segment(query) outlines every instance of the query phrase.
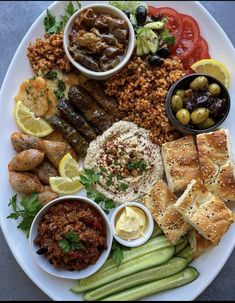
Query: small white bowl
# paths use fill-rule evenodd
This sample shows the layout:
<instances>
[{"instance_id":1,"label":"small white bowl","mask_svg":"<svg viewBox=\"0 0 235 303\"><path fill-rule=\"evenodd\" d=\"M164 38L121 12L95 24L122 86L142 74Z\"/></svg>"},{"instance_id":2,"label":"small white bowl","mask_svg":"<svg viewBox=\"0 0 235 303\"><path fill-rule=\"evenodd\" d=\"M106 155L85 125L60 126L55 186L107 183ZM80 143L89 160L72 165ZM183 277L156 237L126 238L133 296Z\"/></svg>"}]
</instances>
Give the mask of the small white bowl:
<instances>
[{"instance_id":1,"label":"small white bowl","mask_svg":"<svg viewBox=\"0 0 235 303\"><path fill-rule=\"evenodd\" d=\"M111 225L113 233L114 238L121 244L128 247L136 247L142 245L149 240L153 232L154 226L154 222L152 216L150 212L143 204L136 202L128 202L119 206L114 212L111 219ZM147 219L147 223L144 234L143 236L137 239L128 241L128 240L123 239L118 236L117 235L115 231L115 223L117 214L124 208L127 206L134 206L139 208L144 211L145 214Z\"/></svg>"},{"instance_id":2,"label":"small white bowl","mask_svg":"<svg viewBox=\"0 0 235 303\"><path fill-rule=\"evenodd\" d=\"M110 5L98 4L92 4L94 5L89 5L82 8L75 13L68 21L64 30L64 37L63 41L65 53L72 64L82 73L89 78L92 78L98 80L104 80L112 76L118 72L126 65L130 58L133 52L135 45L135 35L133 27L130 21L126 15L120 10ZM108 13L113 16L123 19L127 22L129 31L129 41L127 49L125 56L121 62L114 68L105 72L96 72L88 69L73 59L68 49L69 40L68 36L71 31L76 18L85 10L89 8L93 8L95 12L99 12Z\"/></svg>"},{"instance_id":3,"label":"small white bowl","mask_svg":"<svg viewBox=\"0 0 235 303\"><path fill-rule=\"evenodd\" d=\"M29 240L31 251L35 260L40 267L45 271L50 274L57 277L69 279L82 279L87 277L93 274L99 270L108 258L112 246L113 236L112 230L107 216L101 208L96 203L89 199L84 197L78 196L66 196L55 199L48 204L42 208L35 218L31 226ZM38 233L38 227L39 223L43 216L49 209L53 205L62 202L66 200L73 200L82 201L91 205L98 211L104 220L106 224L107 236L107 250L105 250L95 264L90 266L83 270L77 271L70 271L56 268L50 264L48 259L44 255L39 255L35 252L40 248L34 244L34 240Z\"/></svg>"}]
</instances>

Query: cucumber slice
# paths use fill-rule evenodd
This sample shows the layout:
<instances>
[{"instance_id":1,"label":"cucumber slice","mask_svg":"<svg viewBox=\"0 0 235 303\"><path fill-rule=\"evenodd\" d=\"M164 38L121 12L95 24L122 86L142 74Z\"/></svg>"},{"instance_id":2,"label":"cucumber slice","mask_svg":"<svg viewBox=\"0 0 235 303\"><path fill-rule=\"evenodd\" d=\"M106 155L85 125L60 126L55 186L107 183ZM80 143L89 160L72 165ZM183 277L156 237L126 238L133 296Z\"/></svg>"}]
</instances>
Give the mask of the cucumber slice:
<instances>
[{"instance_id":1,"label":"cucumber slice","mask_svg":"<svg viewBox=\"0 0 235 303\"><path fill-rule=\"evenodd\" d=\"M181 244L177 246L176 247L176 254L180 253L188 244L188 238L186 237L182 238L184 239L184 242Z\"/></svg>"},{"instance_id":2,"label":"cucumber slice","mask_svg":"<svg viewBox=\"0 0 235 303\"><path fill-rule=\"evenodd\" d=\"M138 36L137 38L137 45L136 52L137 56L143 56L144 54L144 53L141 42Z\"/></svg>"},{"instance_id":3,"label":"cucumber slice","mask_svg":"<svg viewBox=\"0 0 235 303\"><path fill-rule=\"evenodd\" d=\"M156 22L151 22L145 25L144 27L147 28L158 30L159 30L164 28L164 22L158 21Z\"/></svg>"},{"instance_id":4,"label":"cucumber slice","mask_svg":"<svg viewBox=\"0 0 235 303\"><path fill-rule=\"evenodd\" d=\"M127 263L121 264L119 268L113 268L100 274L98 278L94 282L87 285L82 285L80 284L70 289L74 292L81 292L92 289L97 288L108 283L140 271L162 264L170 259L174 255L175 251L175 246L170 246L172 247L165 248L145 255L139 258L134 259Z\"/></svg>"},{"instance_id":5,"label":"cucumber slice","mask_svg":"<svg viewBox=\"0 0 235 303\"><path fill-rule=\"evenodd\" d=\"M139 37L147 44L149 48L152 53L156 53L157 49L158 51L159 44L159 40L157 34L154 33L154 31L148 28L142 28L138 33Z\"/></svg>"},{"instance_id":6,"label":"cucumber slice","mask_svg":"<svg viewBox=\"0 0 235 303\"><path fill-rule=\"evenodd\" d=\"M167 262L160 266L151 269L136 273L105 285L97 289L85 293L84 298L85 301L96 301L100 299L133 287L145 284L146 283L162 279L168 277L177 273L181 271L187 267L188 263L186 259L177 257L174 257Z\"/></svg>"},{"instance_id":7,"label":"cucumber slice","mask_svg":"<svg viewBox=\"0 0 235 303\"><path fill-rule=\"evenodd\" d=\"M193 253L192 249L190 245L187 245L189 246L185 246L187 247L185 248L179 253L176 255L179 257L185 258L188 262L189 264L193 259Z\"/></svg>"},{"instance_id":8,"label":"cucumber slice","mask_svg":"<svg viewBox=\"0 0 235 303\"><path fill-rule=\"evenodd\" d=\"M154 229L150 239L152 239L158 236L163 234L163 233L162 229L158 226L159 225L155 223L154 225Z\"/></svg>"},{"instance_id":9,"label":"cucumber slice","mask_svg":"<svg viewBox=\"0 0 235 303\"><path fill-rule=\"evenodd\" d=\"M150 240L142 246L138 247L125 251L123 251L123 257L122 264L128 263L128 262L138 258L147 254L154 251L157 251L164 248L171 247L172 243L165 237L167 236L162 235ZM116 265L112 259L108 259L105 263L103 267L96 273L91 276L80 281L79 284L82 288L82 286L87 286L91 285L98 280L99 280L100 276L103 276L103 273L113 269L117 270L117 269ZM73 291L77 289L81 289L79 287L75 286L75 288L72 288L72 292Z\"/></svg>"},{"instance_id":10,"label":"cucumber slice","mask_svg":"<svg viewBox=\"0 0 235 303\"><path fill-rule=\"evenodd\" d=\"M150 52L150 50L147 43L145 42L146 41L141 38L141 37L137 38L139 39L142 47L142 49L144 53L144 55L148 55Z\"/></svg>"},{"instance_id":11,"label":"cucumber slice","mask_svg":"<svg viewBox=\"0 0 235 303\"><path fill-rule=\"evenodd\" d=\"M187 284L192 282L193 281L197 278L199 274L197 270L196 269L192 267L188 267L179 273L163 279L130 289L111 296L107 297L100 301L135 301L144 297L148 296L164 291L176 288Z\"/></svg>"}]
</instances>

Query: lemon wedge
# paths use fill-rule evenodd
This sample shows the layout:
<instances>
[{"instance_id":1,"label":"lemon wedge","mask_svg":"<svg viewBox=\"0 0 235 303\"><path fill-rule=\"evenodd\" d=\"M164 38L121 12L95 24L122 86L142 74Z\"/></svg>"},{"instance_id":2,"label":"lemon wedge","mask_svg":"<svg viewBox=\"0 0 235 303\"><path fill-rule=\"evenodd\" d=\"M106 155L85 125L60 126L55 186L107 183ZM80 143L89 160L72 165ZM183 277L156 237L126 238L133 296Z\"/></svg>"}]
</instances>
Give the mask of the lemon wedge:
<instances>
[{"instance_id":1,"label":"lemon wedge","mask_svg":"<svg viewBox=\"0 0 235 303\"><path fill-rule=\"evenodd\" d=\"M48 135L53 132L52 128L46 121L41 118L37 118L35 117L33 112L32 112L24 105L23 105L21 101L19 101L15 104L14 111L14 115L17 126L25 133L29 135L32 135L38 137L43 137Z\"/></svg>"},{"instance_id":2,"label":"lemon wedge","mask_svg":"<svg viewBox=\"0 0 235 303\"><path fill-rule=\"evenodd\" d=\"M216 60L212 59L203 59L193 64L191 67L192 70L198 73L204 73L216 78L224 84L226 88L229 88L230 80L230 76L229 72L224 64Z\"/></svg>"},{"instance_id":3,"label":"lemon wedge","mask_svg":"<svg viewBox=\"0 0 235 303\"><path fill-rule=\"evenodd\" d=\"M83 188L83 186L80 182L80 178L78 177L73 178L63 177L50 177L49 181L52 191L53 191L59 194L71 194L77 192Z\"/></svg>"},{"instance_id":4,"label":"lemon wedge","mask_svg":"<svg viewBox=\"0 0 235 303\"><path fill-rule=\"evenodd\" d=\"M61 176L62 177L66 177L71 178L78 177L81 172L81 171L79 168L77 161L72 157L70 153L67 153L61 160L59 164L59 172Z\"/></svg>"}]
</instances>

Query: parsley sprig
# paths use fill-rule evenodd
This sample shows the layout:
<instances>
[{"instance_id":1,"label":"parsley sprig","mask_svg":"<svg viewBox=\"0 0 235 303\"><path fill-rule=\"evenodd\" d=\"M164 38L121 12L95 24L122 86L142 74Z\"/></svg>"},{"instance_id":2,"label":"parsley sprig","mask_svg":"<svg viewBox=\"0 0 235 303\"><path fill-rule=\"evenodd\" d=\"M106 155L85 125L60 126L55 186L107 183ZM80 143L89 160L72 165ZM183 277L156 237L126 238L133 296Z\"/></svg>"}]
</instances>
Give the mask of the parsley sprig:
<instances>
[{"instance_id":1,"label":"parsley sprig","mask_svg":"<svg viewBox=\"0 0 235 303\"><path fill-rule=\"evenodd\" d=\"M82 249L85 247L80 243L80 239L79 236L76 232L72 231L69 231L64 237L62 240L59 240L59 245L63 251L64 252L66 253L70 251Z\"/></svg>"},{"instance_id":2,"label":"parsley sprig","mask_svg":"<svg viewBox=\"0 0 235 303\"><path fill-rule=\"evenodd\" d=\"M127 166L129 168L127 169L134 170L138 169L142 172L146 171L147 167L147 162L145 160L141 160L139 161L135 161L129 162Z\"/></svg>"},{"instance_id":3,"label":"parsley sprig","mask_svg":"<svg viewBox=\"0 0 235 303\"><path fill-rule=\"evenodd\" d=\"M21 218L21 222L20 223L17 227L25 232L27 238L29 237L29 233L31 225L34 219L37 214L41 209L43 205L38 199L38 195L36 194L31 194L31 195L23 197L21 199L18 206L17 199L17 195L14 195L10 200L8 206L12 206L13 210L13 211L7 218L18 220L20 218Z\"/></svg>"},{"instance_id":4,"label":"parsley sprig","mask_svg":"<svg viewBox=\"0 0 235 303\"><path fill-rule=\"evenodd\" d=\"M62 80L58 80L57 83L57 90L54 91L54 93L58 100L62 99L65 95L66 86L64 81Z\"/></svg>"},{"instance_id":5,"label":"parsley sprig","mask_svg":"<svg viewBox=\"0 0 235 303\"><path fill-rule=\"evenodd\" d=\"M65 9L65 14L60 16L59 20L58 21L53 13L53 12L48 9L47 10L47 15L44 20L45 32L50 35L61 33L69 19L77 10L81 8L81 3L80 5L79 1L76 1L76 5L73 4L72 1L70 1Z\"/></svg>"},{"instance_id":6,"label":"parsley sprig","mask_svg":"<svg viewBox=\"0 0 235 303\"><path fill-rule=\"evenodd\" d=\"M95 189L95 184L99 181L100 177L103 174L102 169L99 173L95 173L93 169L85 169L83 174L80 175L80 180L86 189L88 198L92 199L93 200L100 205L107 215L109 212L109 210L115 208L116 206L113 200L106 197Z\"/></svg>"},{"instance_id":7,"label":"parsley sprig","mask_svg":"<svg viewBox=\"0 0 235 303\"><path fill-rule=\"evenodd\" d=\"M116 265L117 269L120 266L123 259L124 258L122 246L115 240L113 240L111 251L111 256Z\"/></svg>"}]
</instances>

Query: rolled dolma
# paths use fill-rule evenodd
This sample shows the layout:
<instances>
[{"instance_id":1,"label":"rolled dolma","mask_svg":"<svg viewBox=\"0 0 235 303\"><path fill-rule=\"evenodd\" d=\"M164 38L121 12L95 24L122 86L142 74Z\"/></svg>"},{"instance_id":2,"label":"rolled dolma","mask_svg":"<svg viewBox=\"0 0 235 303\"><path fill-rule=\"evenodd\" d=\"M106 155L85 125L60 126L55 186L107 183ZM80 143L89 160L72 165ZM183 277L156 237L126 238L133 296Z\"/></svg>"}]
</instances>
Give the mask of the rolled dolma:
<instances>
[{"instance_id":1,"label":"rolled dolma","mask_svg":"<svg viewBox=\"0 0 235 303\"><path fill-rule=\"evenodd\" d=\"M79 132L86 138L88 142L90 142L95 139L96 139L96 134L94 130L92 128L87 122L84 117L75 111L69 100L61 99L58 103L57 107L62 114L65 119Z\"/></svg>"},{"instance_id":2,"label":"rolled dolma","mask_svg":"<svg viewBox=\"0 0 235 303\"><path fill-rule=\"evenodd\" d=\"M114 117L106 113L103 108L99 106L86 90L80 86L71 86L69 90L69 99L74 106L80 110L85 117L87 121L88 121L100 131L99 134L101 134L111 126L115 121Z\"/></svg>"},{"instance_id":3,"label":"rolled dolma","mask_svg":"<svg viewBox=\"0 0 235 303\"><path fill-rule=\"evenodd\" d=\"M87 140L82 136L68 123L59 117L57 116L51 116L46 119L51 126L62 133L64 137L73 148L77 154L81 157L85 157L89 144Z\"/></svg>"}]
</instances>

